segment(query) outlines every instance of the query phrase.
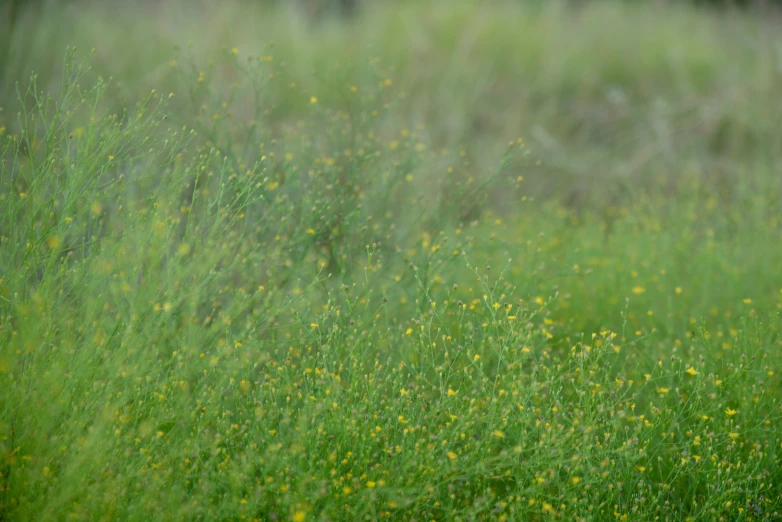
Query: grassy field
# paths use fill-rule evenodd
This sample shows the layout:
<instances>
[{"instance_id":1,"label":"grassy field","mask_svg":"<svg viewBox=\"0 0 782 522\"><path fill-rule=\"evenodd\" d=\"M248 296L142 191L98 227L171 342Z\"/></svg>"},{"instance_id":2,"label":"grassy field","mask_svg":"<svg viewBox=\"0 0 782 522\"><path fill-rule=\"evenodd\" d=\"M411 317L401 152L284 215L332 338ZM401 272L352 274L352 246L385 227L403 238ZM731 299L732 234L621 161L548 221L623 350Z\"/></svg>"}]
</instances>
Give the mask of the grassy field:
<instances>
[{"instance_id":1,"label":"grassy field","mask_svg":"<svg viewBox=\"0 0 782 522\"><path fill-rule=\"evenodd\" d=\"M0 520L408 520L778 520L782 505L782 320L782 49L781 14L702 10L682 6L599 2L580 5L463 2L379 3L348 19L312 18L294 7L260 8L228 3L196 10L188 2L51 9L22 19L9 41L0 109Z\"/></svg>"}]
</instances>

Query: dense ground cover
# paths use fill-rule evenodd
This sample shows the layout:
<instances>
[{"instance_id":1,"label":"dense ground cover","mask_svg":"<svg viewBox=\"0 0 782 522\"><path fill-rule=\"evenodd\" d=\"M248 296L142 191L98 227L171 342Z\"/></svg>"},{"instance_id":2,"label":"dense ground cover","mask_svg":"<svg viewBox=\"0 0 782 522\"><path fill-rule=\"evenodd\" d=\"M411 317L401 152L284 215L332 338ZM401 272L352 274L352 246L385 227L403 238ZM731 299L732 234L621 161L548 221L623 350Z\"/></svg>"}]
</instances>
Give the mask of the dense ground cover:
<instances>
[{"instance_id":1,"label":"dense ground cover","mask_svg":"<svg viewBox=\"0 0 782 522\"><path fill-rule=\"evenodd\" d=\"M312 21L291 10L255 10L237 5L197 13L181 4L129 9L124 30L108 23L117 13L101 8L47 12L11 43L21 62L6 69L24 81L5 90L0 131L0 519L403 520L775 520L780 508L780 390L782 279L780 200L782 49L774 16L694 10L690 8L602 3L572 7L452 3L386 5L360 12L351 21Z\"/></svg>"}]
</instances>

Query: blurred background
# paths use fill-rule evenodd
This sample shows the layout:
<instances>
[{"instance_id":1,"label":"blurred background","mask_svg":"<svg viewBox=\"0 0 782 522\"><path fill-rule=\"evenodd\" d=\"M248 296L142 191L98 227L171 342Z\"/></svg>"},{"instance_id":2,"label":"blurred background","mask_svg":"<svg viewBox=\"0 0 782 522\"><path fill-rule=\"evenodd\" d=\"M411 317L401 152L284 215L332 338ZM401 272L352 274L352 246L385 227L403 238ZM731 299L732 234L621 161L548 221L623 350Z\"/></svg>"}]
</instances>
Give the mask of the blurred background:
<instances>
[{"instance_id":1,"label":"blurred background","mask_svg":"<svg viewBox=\"0 0 782 522\"><path fill-rule=\"evenodd\" d=\"M186 45L196 60L213 61L225 47L241 49L243 55L263 55L271 44L291 81L269 85L267 91L282 117L296 118L295 106L305 92L317 90L326 101L341 96L327 85L353 80L374 62L406 96L394 108L401 125L423 125L432 142L442 147L463 149L477 174L491 169L507 140L523 137L542 165L527 177L529 193L576 210L588 206L604 209L618 206L629 193L641 189L670 195L695 180L707 180L718 199L749 197L775 178L782 142L780 93L782 85L782 44L778 36L782 14L773 1L613 2L474 1L416 2L390 0L311 0L224 2L170 0L125 2L101 2L49 0L3 2L0 35L0 125L13 129L18 80L25 84L33 70L43 91L57 85L66 46L76 46L83 54L95 49L91 65L98 76L116 78L129 99L151 88L163 88L176 73L169 65Z\"/></svg>"}]
</instances>

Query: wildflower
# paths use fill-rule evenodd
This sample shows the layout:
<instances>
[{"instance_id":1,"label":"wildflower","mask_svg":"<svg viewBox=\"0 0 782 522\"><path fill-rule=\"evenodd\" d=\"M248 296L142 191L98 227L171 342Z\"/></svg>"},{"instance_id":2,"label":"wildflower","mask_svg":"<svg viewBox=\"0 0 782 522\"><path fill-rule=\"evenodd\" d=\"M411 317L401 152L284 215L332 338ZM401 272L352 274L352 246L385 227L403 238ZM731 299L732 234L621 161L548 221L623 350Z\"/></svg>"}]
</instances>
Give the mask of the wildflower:
<instances>
[{"instance_id":1,"label":"wildflower","mask_svg":"<svg viewBox=\"0 0 782 522\"><path fill-rule=\"evenodd\" d=\"M453 460L457 459L458 455L454 452L453 451L449 451L448 453L447 451L447 457L451 460Z\"/></svg>"},{"instance_id":2,"label":"wildflower","mask_svg":"<svg viewBox=\"0 0 782 522\"><path fill-rule=\"evenodd\" d=\"M312 96L310 100L311 105L312 104L316 104L318 102L318 98L314 96Z\"/></svg>"},{"instance_id":3,"label":"wildflower","mask_svg":"<svg viewBox=\"0 0 782 522\"><path fill-rule=\"evenodd\" d=\"M233 47L231 50L231 54L235 56L239 54L239 50L238 47Z\"/></svg>"},{"instance_id":4,"label":"wildflower","mask_svg":"<svg viewBox=\"0 0 782 522\"><path fill-rule=\"evenodd\" d=\"M632 288L632 293L636 295L640 295L644 293L645 293L646 289L644 287L640 286L636 286Z\"/></svg>"},{"instance_id":5,"label":"wildflower","mask_svg":"<svg viewBox=\"0 0 782 522\"><path fill-rule=\"evenodd\" d=\"M453 396L457 395L457 392L450 388L449 388L447 392L447 393L449 397L453 397Z\"/></svg>"},{"instance_id":6,"label":"wildflower","mask_svg":"<svg viewBox=\"0 0 782 522\"><path fill-rule=\"evenodd\" d=\"M686 371L686 373L691 374L689 375L694 376L698 374L699 372L692 367L689 367Z\"/></svg>"},{"instance_id":7,"label":"wildflower","mask_svg":"<svg viewBox=\"0 0 782 522\"><path fill-rule=\"evenodd\" d=\"M59 249L62 245L62 241L58 236L54 235L53 235L48 238L47 243L48 247L53 250L55 250Z\"/></svg>"},{"instance_id":8,"label":"wildflower","mask_svg":"<svg viewBox=\"0 0 782 522\"><path fill-rule=\"evenodd\" d=\"M725 409L725 414L730 417L734 416L737 412L737 410L734 410L728 407L728 408Z\"/></svg>"}]
</instances>

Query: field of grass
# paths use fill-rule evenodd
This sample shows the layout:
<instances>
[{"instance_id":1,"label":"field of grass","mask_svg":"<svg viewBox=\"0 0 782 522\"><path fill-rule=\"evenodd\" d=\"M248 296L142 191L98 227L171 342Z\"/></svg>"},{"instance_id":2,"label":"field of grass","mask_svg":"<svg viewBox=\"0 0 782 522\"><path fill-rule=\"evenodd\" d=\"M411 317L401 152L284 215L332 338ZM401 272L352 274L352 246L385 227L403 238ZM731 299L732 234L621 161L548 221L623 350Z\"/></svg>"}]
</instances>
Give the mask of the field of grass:
<instances>
[{"instance_id":1,"label":"field of grass","mask_svg":"<svg viewBox=\"0 0 782 522\"><path fill-rule=\"evenodd\" d=\"M261 8L228 3L196 10L190 2L55 7L21 20L9 44L0 97L0 520L257 520L261 521L448 520L778 520L782 505L782 125L782 15L638 3L399 2L370 5L348 20L310 17L293 7Z\"/></svg>"}]
</instances>

